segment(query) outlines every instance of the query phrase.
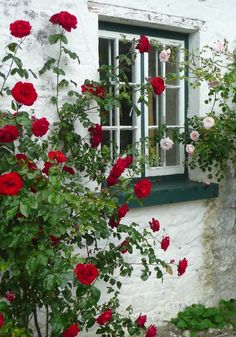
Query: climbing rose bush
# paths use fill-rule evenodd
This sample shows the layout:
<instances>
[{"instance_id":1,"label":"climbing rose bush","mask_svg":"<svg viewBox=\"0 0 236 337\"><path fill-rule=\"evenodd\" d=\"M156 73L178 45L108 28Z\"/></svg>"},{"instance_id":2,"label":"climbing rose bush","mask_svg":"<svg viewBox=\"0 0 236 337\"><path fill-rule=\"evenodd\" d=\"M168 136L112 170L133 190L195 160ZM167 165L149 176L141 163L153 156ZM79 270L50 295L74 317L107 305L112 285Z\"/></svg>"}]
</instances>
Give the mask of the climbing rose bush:
<instances>
[{"instance_id":1,"label":"climbing rose bush","mask_svg":"<svg viewBox=\"0 0 236 337\"><path fill-rule=\"evenodd\" d=\"M137 335L149 337L156 337L157 327L149 322L146 313L137 316L130 305L120 313L119 293L122 286L122 277L131 277L137 265L128 259L135 249L141 280L146 280L153 274L162 281L166 273L183 275L187 267L187 259L181 259L174 269L174 264L161 259L161 249L166 251L170 243L170 236L161 237L159 220L152 218L146 228L135 222L128 224L124 221L129 209L129 202L150 197L153 183L147 178L132 180L134 174L138 172L142 160L129 147L112 159L102 143L103 132L102 125L93 123L89 117L92 108L102 119L108 105L111 111L122 103L122 95L114 96L110 82L86 79L81 88L73 81L67 79L66 66L70 58L76 68L80 62L77 54L68 48L67 33L77 28L77 18L69 12L62 11L51 16L49 24L53 24L56 32L48 37L54 56L49 58L39 71L27 70L17 55L18 49L23 54L24 40L31 32L31 23L19 19L10 25L11 35L21 40L7 45L7 55L2 59L3 69L8 68L1 76L3 80L0 92L3 102L9 103L0 114L0 224L1 255L0 260L1 279L0 286L0 337L75 337L83 331L91 331L92 335L112 336ZM45 72L50 74L54 87L51 99L51 110L54 122L49 122L46 115L36 109L34 103L45 98L40 96L38 80L43 81ZM160 96L165 89L164 79L156 77L137 87L142 95L143 90ZM135 52L149 52L150 44L146 36L141 36ZM107 290L107 296L101 296L100 285ZM10 76L14 84L10 90L7 85ZM81 137L80 128L87 131L87 136ZM119 75L114 70L113 77L120 81ZM123 201L118 197L122 193ZM106 76L111 75L108 69ZM12 63L6 63L10 58Z\"/></svg>"}]
</instances>

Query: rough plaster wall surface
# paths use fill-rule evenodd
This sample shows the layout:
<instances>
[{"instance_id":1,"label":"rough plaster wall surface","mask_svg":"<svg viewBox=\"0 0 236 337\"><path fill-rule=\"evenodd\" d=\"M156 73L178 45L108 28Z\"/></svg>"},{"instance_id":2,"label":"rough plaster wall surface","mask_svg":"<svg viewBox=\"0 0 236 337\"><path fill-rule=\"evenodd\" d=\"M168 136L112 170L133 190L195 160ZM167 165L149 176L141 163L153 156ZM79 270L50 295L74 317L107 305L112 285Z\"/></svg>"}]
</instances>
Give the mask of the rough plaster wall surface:
<instances>
[{"instance_id":1,"label":"rough plaster wall surface","mask_svg":"<svg viewBox=\"0 0 236 337\"><path fill-rule=\"evenodd\" d=\"M163 321L169 319L185 306L194 303L200 303L215 304L220 297L236 297L235 279L236 233L236 178L234 173L228 169L225 182L221 186L220 197L213 201L199 201L152 207L131 210L125 219L126 223L138 222L147 227L152 216L158 218L166 232L171 238L171 247L166 253L157 248L161 256L167 260L175 258L177 262L181 258L186 257L189 261L189 267L185 276L181 277L165 275L164 284L152 277L146 282L140 281L139 277L140 271L136 268L133 279L123 279L124 284L121 295L122 309L132 303L135 307L135 315L145 311L153 322L157 320ZM68 34L69 44L80 56L81 65L75 63L69 66L69 77L81 84L85 78L97 79L98 54L97 50L98 36L97 24L98 18L97 14L89 12L86 0L56 0L52 1L44 0L0 0L0 9L3 14L1 22L1 39L0 56L4 55L5 51L2 46L15 39L9 36L8 28L10 23L18 19L29 20L33 26L32 35L28 37L25 43L27 53L21 53L25 65L37 72L41 68L50 52L56 54L55 48L48 45L47 38L50 33L56 32L56 27L47 22L51 15L62 10L66 10L76 15L78 19L78 29ZM235 0L228 0L224 2L217 0L190 0L178 1L170 0L163 2L147 0L120 0L118 5L132 8L201 19L207 22L200 34L200 45L210 44L225 37L230 40L231 46L235 46L236 42L233 27L235 18L234 16ZM29 79L35 83L39 98L33 108L37 117L46 116L51 121L55 120L55 109L49 102L56 81L50 74L45 74L39 80ZM10 104L10 98L0 102L0 108L5 109ZM105 0L99 3L108 3L116 5L117 1ZM200 103L200 114L206 112L204 105ZM134 262L136 257L126 257ZM85 132L78 126L78 133ZM205 94L204 89L200 93L202 98ZM64 64L69 61L65 57Z\"/></svg>"}]
</instances>

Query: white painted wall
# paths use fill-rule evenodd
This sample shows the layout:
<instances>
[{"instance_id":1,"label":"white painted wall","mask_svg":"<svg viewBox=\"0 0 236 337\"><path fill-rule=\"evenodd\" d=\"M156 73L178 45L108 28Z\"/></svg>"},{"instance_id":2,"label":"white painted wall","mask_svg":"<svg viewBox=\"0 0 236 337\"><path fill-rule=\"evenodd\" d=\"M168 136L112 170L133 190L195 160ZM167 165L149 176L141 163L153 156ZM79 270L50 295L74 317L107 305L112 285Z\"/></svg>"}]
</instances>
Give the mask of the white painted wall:
<instances>
[{"instance_id":1,"label":"white painted wall","mask_svg":"<svg viewBox=\"0 0 236 337\"><path fill-rule=\"evenodd\" d=\"M128 224L134 221L147 225L152 216L158 218L172 240L170 248L166 253L160 252L160 256L168 258L175 257L177 261L184 256L189 260L189 267L185 276L180 278L167 276L163 284L153 278L145 282L139 281L138 274L131 279L124 279L124 286L121 296L123 307L131 303L135 306L135 314L146 313L150 319L149 323L169 319L186 305L199 302L213 305L221 297L236 297L236 241L236 184L235 173L228 170L225 182L221 186L220 196L217 200L179 203L170 205L142 208L130 211L125 220ZM33 27L33 34L27 38L26 47L28 53L24 54L24 58L33 70L39 70L45 61L48 53L52 48L47 45L47 35L57 29L47 22L51 15L65 9L78 17L78 29L71 32L68 36L70 44L79 55L81 62L80 67L75 63L70 67L71 77L82 84L85 78L97 79L98 53L98 13L88 11L87 0L52 0L0 0L1 20L1 38L0 57L4 54L3 46L9 41L9 36L8 28L10 23L18 19L29 20ZM162 18L161 14L166 14L164 24L176 25L177 29L184 29L186 20L179 18L172 20L171 15L179 16L185 18L192 18L205 21L200 31L193 33L192 42L201 46L226 38L230 41L230 48L236 48L235 28L235 0L185 0L180 1L174 0L159 1L151 0L101 0L96 2L129 7L130 9L114 8L113 16L118 16L125 12L132 16L133 10L138 8L136 20L145 11L149 11L150 17ZM53 85L53 79L48 75L44 75L41 81L34 82L40 97L34 107L37 116L46 116L52 121L55 117L55 110L49 103L49 99ZM191 97L190 113L198 113L203 114L208 111L202 102L206 91L202 87L199 97ZM149 19L147 14L145 25L151 24L155 27L155 22ZM0 108L5 109L7 102L0 100Z\"/></svg>"}]
</instances>

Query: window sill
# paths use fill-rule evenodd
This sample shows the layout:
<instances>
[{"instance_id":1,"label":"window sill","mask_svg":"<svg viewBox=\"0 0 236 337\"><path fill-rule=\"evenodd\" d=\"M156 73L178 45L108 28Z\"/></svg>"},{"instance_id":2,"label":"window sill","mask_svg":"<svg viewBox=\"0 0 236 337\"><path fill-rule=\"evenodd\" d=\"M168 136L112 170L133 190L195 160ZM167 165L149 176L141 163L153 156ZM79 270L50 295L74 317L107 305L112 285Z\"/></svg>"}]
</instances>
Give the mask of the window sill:
<instances>
[{"instance_id":1,"label":"window sill","mask_svg":"<svg viewBox=\"0 0 236 337\"><path fill-rule=\"evenodd\" d=\"M219 193L219 185L215 183L211 183L209 186L203 183L191 181L184 176L183 178L176 176L172 176L170 177L159 177L152 181L152 191L150 196L146 198L140 200L141 202L134 200L129 203L129 207L132 208L151 206L158 205L189 201L209 199L218 197ZM122 195L120 201L122 203Z\"/></svg>"}]
</instances>

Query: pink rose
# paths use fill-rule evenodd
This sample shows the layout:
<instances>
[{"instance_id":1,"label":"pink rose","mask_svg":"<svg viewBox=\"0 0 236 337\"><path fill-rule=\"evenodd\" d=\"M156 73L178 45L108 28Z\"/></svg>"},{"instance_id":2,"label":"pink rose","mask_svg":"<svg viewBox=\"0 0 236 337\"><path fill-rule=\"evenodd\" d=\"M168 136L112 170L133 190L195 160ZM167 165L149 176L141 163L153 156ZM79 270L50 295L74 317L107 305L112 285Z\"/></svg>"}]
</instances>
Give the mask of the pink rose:
<instances>
[{"instance_id":1,"label":"pink rose","mask_svg":"<svg viewBox=\"0 0 236 337\"><path fill-rule=\"evenodd\" d=\"M203 125L205 129L209 129L213 127L215 125L215 121L213 117L205 117L203 120Z\"/></svg>"},{"instance_id":2,"label":"pink rose","mask_svg":"<svg viewBox=\"0 0 236 337\"><path fill-rule=\"evenodd\" d=\"M213 50L217 53L225 51L224 50L224 44L222 42L218 41L216 42L215 42L213 46Z\"/></svg>"},{"instance_id":3,"label":"pink rose","mask_svg":"<svg viewBox=\"0 0 236 337\"><path fill-rule=\"evenodd\" d=\"M168 62L170 57L171 51L172 50L168 49L166 50L162 50L159 55L159 58L160 62Z\"/></svg>"},{"instance_id":4,"label":"pink rose","mask_svg":"<svg viewBox=\"0 0 236 337\"><path fill-rule=\"evenodd\" d=\"M191 140L196 141L198 141L200 135L198 131L193 130L190 134L190 136Z\"/></svg>"},{"instance_id":5,"label":"pink rose","mask_svg":"<svg viewBox=\"0 0 236 337\"><path fill-rule=\"evenodd\" d=\"M170 150L172 147L174 143L173 142L169 137L165 137L167 138L162 138L160 141L160 145L162 149L166 150Z\"/></svg>"},{"instance_id":6,"label":"pink rose","mask_svg":"<svg viewBox=\"0 0 236 337\"><path fill-rule=\"evenodd\" d=\"M193 155L194 151L195 151L195 147L191 144L187 144L186 147L186 152L191 155Z\"/></svg>"}]
</instances>

